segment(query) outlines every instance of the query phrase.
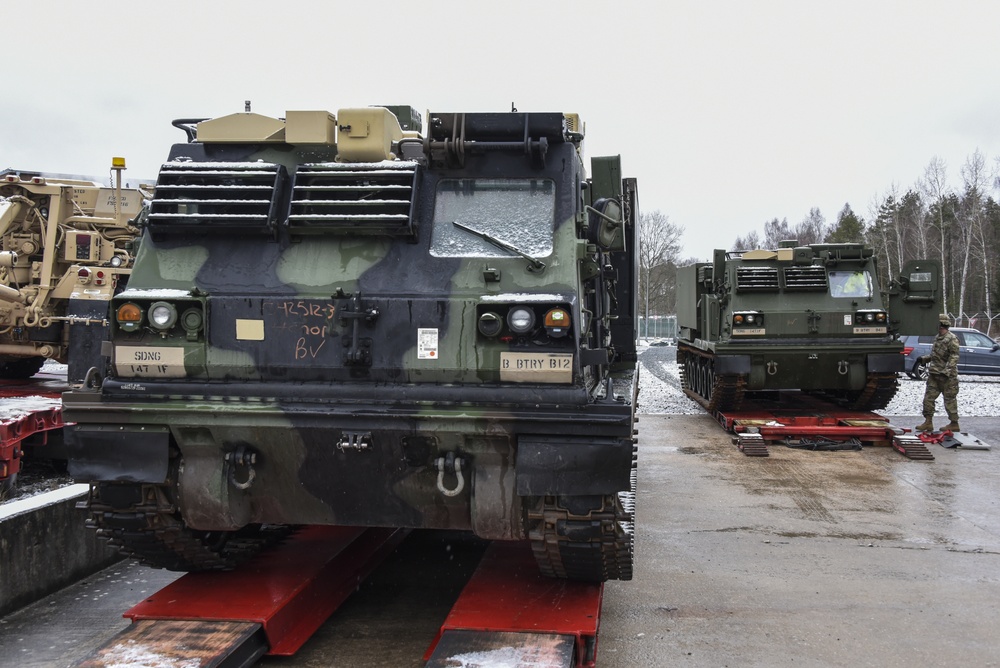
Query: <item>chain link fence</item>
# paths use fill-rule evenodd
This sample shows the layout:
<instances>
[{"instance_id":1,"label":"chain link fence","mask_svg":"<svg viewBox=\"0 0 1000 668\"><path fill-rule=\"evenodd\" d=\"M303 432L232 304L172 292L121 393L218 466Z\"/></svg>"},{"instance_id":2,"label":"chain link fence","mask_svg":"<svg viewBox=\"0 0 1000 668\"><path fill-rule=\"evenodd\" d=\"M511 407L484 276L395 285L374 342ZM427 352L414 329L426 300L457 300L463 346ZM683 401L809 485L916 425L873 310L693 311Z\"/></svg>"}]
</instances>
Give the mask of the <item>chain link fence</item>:
<instances>
[{"instance_id":1,"label":"chain link fence","mask_svg":"<svg viewBox=\"0 0 1000 668\"><path fill-rule=\"evenodd\" d=\"M668 339L672 340L676 339L677 333L677 320L676 315L652 315L647 318L640 316L638 330L640 338L649 340L660 339Z\"/></svg>"}]
</instances>

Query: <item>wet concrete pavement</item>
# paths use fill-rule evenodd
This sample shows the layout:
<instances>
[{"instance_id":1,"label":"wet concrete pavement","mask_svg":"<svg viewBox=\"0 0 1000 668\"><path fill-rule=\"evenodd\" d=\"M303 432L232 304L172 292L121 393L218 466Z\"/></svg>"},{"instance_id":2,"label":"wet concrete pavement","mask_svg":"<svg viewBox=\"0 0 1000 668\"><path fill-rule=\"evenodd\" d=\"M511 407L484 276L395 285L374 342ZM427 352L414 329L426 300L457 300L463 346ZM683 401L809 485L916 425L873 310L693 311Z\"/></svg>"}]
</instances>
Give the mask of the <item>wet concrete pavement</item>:
<instances>
[{"instance_id":1,"label":"wet concrete pavement","mask_svg":"<svg viewBox=\"0 0 1000 668\"><path fill-rule=\"evenodd\" d=\"M931 444L935 462L909 461L888 447L867 447L861 452L811 452L772 446L769 458L747 458L731 445L707 416L642 417L638 517L637 572L634 582L607 584L598 665L614 668L629 666L943 666L1000 665L1000 480L1000 451L947 450ZM986 441L1000 444L996 418L968 419L964 427ZM910 425L908 418L892 422Z\"/></svg>"},{"instance_id":2,"label":"wet concrete pavement","mask_svg":"<svg viewBox=\"0 0 1000 668\"><path fill-rule=\"evenodd\" d=\"M770 458L745 458L708 416L641 416L639 483L635 580L607 583L598 647L598 667L607 668L646 666L1000 666L1000 456L1000 419L970 417L962 426L996 447L990 451L948 450L931 444L934 462L909 461L888 447L868 447L860 452L807 452L772 445ZM483 548L479 541L445 534L416 532L293 659L264 659L266 666L422 666L420 658ZM18 666L69 666L126 625L120 613L176 576L124 564L0 620L0 656ZM909 427L913 417L893 421Z\"/></svg>"}]
</instances>

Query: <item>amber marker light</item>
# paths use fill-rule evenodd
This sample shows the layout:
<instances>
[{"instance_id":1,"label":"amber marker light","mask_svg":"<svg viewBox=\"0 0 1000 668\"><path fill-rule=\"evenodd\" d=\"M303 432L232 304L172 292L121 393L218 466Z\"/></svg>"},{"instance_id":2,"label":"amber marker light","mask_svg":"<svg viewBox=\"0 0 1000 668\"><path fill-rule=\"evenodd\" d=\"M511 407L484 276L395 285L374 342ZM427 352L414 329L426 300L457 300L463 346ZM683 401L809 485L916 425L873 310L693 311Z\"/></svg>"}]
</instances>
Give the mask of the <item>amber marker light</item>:
<instances>
[{"instance_id":1,"label":"amber marker light","mask_svg":"<svg viewBox=\"0 0 1000 668\"><path fill-rule=\"evenodd\" d=\"M550 336L559 337L566 335L570 324L570 318L569 314L565 309L559 308L553 308L546 313L544 323L547 331Z\"/></svg>"},{"instance_id":2,"label":"amber marker light","mask_svg":"<svg viewBox=\"0 0 1000 668\"><path fill-rule=\"evenodd\" d=\"M569 325L569 314L564 309L556 308L547 312L545 318L545 327L565 327Z\"/></svg>"},{"instance_id":3,"label":"amber marker light","mask_svg":"<svg viewBox=\"0 0 1000 668\"><path fill-rule=\"evenodd\" d=\"M116 313L116 318L119 326L123 331L132 332L138 330L141 325L143 314L141 308L136 304L129 302L119 307Z\"/></svg>"}]
</instances>

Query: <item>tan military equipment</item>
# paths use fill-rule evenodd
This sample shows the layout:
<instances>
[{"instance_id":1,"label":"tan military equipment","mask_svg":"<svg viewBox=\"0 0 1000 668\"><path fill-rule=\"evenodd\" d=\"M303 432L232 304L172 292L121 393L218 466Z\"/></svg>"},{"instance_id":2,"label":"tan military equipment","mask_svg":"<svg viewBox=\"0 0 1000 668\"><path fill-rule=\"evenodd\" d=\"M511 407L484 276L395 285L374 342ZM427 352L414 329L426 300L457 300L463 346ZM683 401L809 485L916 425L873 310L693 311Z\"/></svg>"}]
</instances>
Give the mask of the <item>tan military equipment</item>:
<instances>
[{"instance_id":1,"label":"tan military equipment","mask_svg":"<svg viewBox=\"0 0 1000 668\"><path fill-rule=\"evenodd\" d=\"M7 169L0 173L0 378L25 378L34 375L48 359L69 364L69 382L80 382L90 367L100 364L100 342L106 338L108 305L114 292L123 288L131 269L138 230L135 224L153 187L122 188L123 158L114 158L112 168L117 174L112 188L84 178Z\"/></svg>"}]
</instances>

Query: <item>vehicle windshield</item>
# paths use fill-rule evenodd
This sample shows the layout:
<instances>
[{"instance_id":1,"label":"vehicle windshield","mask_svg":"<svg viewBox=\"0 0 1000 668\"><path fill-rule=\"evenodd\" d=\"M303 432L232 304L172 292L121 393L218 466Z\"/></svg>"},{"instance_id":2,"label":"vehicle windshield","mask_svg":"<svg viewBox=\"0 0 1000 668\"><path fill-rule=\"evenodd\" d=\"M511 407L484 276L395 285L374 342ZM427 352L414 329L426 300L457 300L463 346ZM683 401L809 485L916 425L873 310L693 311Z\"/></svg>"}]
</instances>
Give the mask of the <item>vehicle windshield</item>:
<instances>
[{"instance_id":1,"label":"vehicle windshield","mask_svg":"<svg viewBox=\"0 0 1000 668\"><path fill-rule=\"evenodd\" d=\"M555 206L555 184L550 179L445 179L439 183L436 195L430 254L437 257L514 257L518 254L482 237L490 237L515 248L522 253L536 258L550 255L553 249L553 226ZM472 233L463 226L480 234Z\"/></svg>"},{"instance_id":2,"label":"vehicle windshield","mask_svg":"<svg viewBox=\"0 0 1000 668\"><path fill-rule=\"evenodd\" d=\"M829 271L829 280L830 295L834 297L861 298L868 298L872 296L872 283L871 278L867 271Z\"/></svg>"}]
</instances>

